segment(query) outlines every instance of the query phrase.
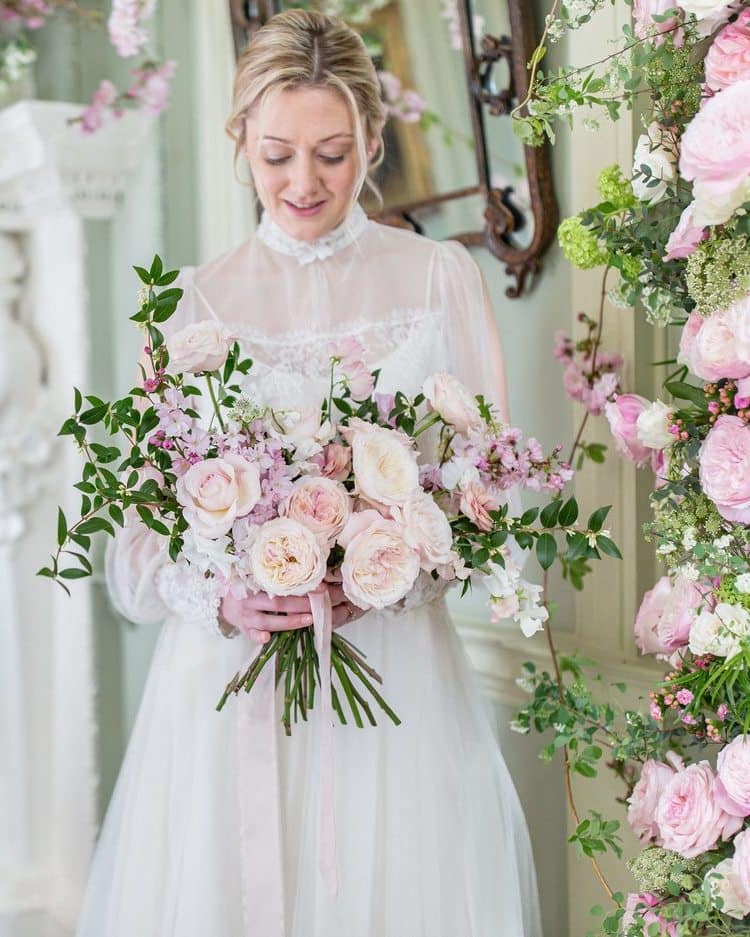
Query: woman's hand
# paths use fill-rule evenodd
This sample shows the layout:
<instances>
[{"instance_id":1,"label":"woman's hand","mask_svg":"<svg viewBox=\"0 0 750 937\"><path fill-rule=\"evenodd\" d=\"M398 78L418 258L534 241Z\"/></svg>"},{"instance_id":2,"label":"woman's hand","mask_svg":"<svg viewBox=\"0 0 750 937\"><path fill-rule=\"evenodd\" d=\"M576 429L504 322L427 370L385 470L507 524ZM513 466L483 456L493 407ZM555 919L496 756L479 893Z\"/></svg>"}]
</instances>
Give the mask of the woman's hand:
<instances>
[{"instance_id":1,"label":"woman's hand","mask_svg":"<svg viewBox=\"0 0 750 937\"><path fill-rule=\"evenodd\" d=\"M270 640L271 632L291 630L311 626L313 621L309 600L304 596L272 597L263 591L238 599L230 594L221 602L220 617L255 641L264 644ZM338 628L362 616L365 612L348 600L334 574L330 574L321 586L327 589L330 595L333 613L333 627Z\"/></svg>"}]
</instances>

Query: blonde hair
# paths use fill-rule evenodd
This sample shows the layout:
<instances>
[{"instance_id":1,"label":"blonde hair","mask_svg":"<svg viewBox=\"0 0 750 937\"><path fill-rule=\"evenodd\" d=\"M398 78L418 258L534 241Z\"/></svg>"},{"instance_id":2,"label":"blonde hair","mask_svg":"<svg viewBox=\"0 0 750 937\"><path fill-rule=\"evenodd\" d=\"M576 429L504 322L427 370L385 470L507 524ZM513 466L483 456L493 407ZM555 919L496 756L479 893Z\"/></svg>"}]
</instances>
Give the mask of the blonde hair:
<instances>
[{"instance_id":1,"label":"blonde hair","mask_svg":"<svg viewBox=\"0 0 750 937\"><path fill-rule=\"evenodd\" d=\"M382 129L386 118L386 109L381 97L380 85L374 65L360 36L340 19L317 12L302 10L290 10L276 15L255 33L239 59L234 84L232 113L226 125L227 134L235 141L235 164L246 143L246 117L257 105L262 109L272 93L300 88L329 88L339 93L348 104L353 119L360 170L353 197L355 202L365 182L378 193L368 174L383 161ZM367 145L370 140L378 141L378 153L371 161L368 157Z\"/></svg>"}]
</instances>

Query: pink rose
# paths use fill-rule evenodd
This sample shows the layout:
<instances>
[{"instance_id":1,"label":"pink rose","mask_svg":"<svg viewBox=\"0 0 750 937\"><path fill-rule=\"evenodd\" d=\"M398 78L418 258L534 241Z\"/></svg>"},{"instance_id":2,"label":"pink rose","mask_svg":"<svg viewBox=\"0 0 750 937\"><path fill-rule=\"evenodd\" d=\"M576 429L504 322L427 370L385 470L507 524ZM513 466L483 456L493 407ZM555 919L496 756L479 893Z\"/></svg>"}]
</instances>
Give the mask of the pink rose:
<instances>
[{"instance_id":1,"label":"pink rose","mask_svg":"<svg viewBox=\"0 0 750 937\"><path fill-rule=\"evenodd\" d=\"M667 783L657 805L656 820L663 847L674 851L686 858L693 858L713 848L720 839L729 840L744 824L741 818L730 816L719 806L714 793L715 777L708 761L689 765L675 774Z\"/></svg>"},{"instance_id":2,"label":"pink rose","mask_svg":"<svg viewBox=\"0 0 750 937\"><path fill-rule=\"evenodd\" d=\"M342 547L346 548L355 537L377 522L383 519L383 515L373 509L358 510L351 514L346 524L338 537L338 542Z\"/></svg>"},{"instance_id":3,"label":"pink rose","mask_svg":"<svg viewBox=\"0 0 750 937\"><path fill-rule=\"evenodd\" d=\"M430 571L454 561L452 529L446 515L431 496L427 494L420 494L400 507L392 507L391 512L393 518L401 524L404 539L419 555L422 569Z\"/></svg>"},{"instance_id":4,"label":"pink rose","mask_svg":"<svg viewBox=\"0 0 750 937\"><path fill-rule=\"evenodd\" d=\"M714 91L720 91L739 81L750 79L750 10L744 8L735 21L726 25L714 39L704 60L706 85Z\"/></svg>"},{"instance_id":5,"label":"pink rose","mask_svg":"<svg viewBox=\"0 0 750 937\"><path fill-rule=\"evenodd\" d=\"M708 237L708 231L703 227L696 225L693 218L694 206L692 202L683 210L677 225L670 235L666 245L666 253L662 260L667 261L686 258L691 255L702 241Z\"/></svg>"},{"instance_id":6,"label":"pink rose","mask_svg":"<svg viewBox=\"0 0 750 937\"><path fill-rule=\"evenodd\" d=\"M683 577L678 577L673 585L668 576L663 576L652 589L644 595L635 623L635 642L643 654L669 655L688 644L691 627L695 619L697 611L704 599L703 592L697 584Z\"/></svg>"},{"instance_id":7,"label":"pink rose","mask_svg":"<svg viewBox=\"0 0 750 937\"><path fill-rule=\"evenodd\" d=\"M750 429L738 416L720 415L710 430L700 449L700 482L706 495L715 503L720 514L727 520L745 524L750 523Z\"/></svg>"},{"instance_id":8,"label":"pink rose","mask_svg":"<svg viewBox=\"0 0 750 937\"><path fill-rule=\"evenodd\" d=\"M460 510L482 531L487 532L493 529L493 522L489 512L499 510L499 500L485 486L478 482L469 482L462 491L460 502Z\"/></svg>"},{"instance_id":9,"label":"pink rose","mask_svg":"<svg viewBox=\"0 0 750 937\"><path fill-rule=\"evenodd\" d=\"M246 515L254 508L261 496L260 476L257 465L236 454L228 454L221 458L213 458L200 461L191 466L186 473L177 480L176 488L177 498L184 510L184 515L190 526L202 537L215 538L225 535L230 529L236 518Z\"/></svg>"},{"instance_id":10,"label":"pink rose","mask_svg":"<svg viewBox=\"0 0 750 937\"><path fill-rule=\"evenodd\" d=\"M734 842L735 851L734 858L734 870L736 874L736 881L738 894L744 905L750 907L750 830L744 830L735 837Z\"/></svg>"},{"instance_id":11,"label":"pink rose","mask_svg":"<svg viewBox=\"0 0 750 937\"><path fill-rule=\"evenodd\" d=\"M332 443L324 447L322 460L320 466L321 474L325 477L333 479L337 481L344 481L348 476L351 469L351 448L338 443Z\"/></svg>"},{"instance_id":12,"label":"pink rose","mask_svg":"<svg viewBox=\"0 0 750 937\"><path fill-rule=\"evenodd\" d=\"M347 336L332 347L332 356L339 359L335 371L336 379L342 381L349 389L352 398L356 401L363 401L369 397L374 387L374 377L365 363L365 347L359 339L353 336Z\"/></svg>"},{"instance_id":13,"label":"pink rose","mask_svg":"<svg viewBox=\"0 0 750 937\"><path fill-rule=\"evenodd\" d=\"M717 763L717 776L715 790L717 803L728 813L734 816L745 817L750 815L750 736L741 735L736 737L719 752Z\"/></svg>"},{"instance_id":14,"label":"pink rose","mask_svg":"<svg viewBox=\"0 0 750 937\"><path fill-rule=\"evenodd\" d=\"M462 383L450 374L444 373L436 373L427 378L423 386L422 390L431 408L439 414L445 422L451 425L461 434L466 434L481 427L482 423L476 400Z\"/></svg>"},{"instance_id":15,"label":"pink rose","mask_svg":"<svg viewBox=\"0 0 750 937\"><path fill-rule=\"evenodd\" d=\"M633 8L634 31L637 38L642 39L653 37L654 44L658 45L663 42L661 35L673 29L681 21L677 16L658 21L654 21L654 16L662 16L677 7L676 0L634 0ZM675 34L675 45L682 45L681 29Z\"/></svg>"},{"instance_id":16,"label":"pink rose","mask_svg":"<svg viewBox=\"0 0 750 937\"><path fill-rule=\"evenodd\" d=\"M697 312L692 312L684 326L680 337L679 350L677 359L677 363L686 365L692 373L695 373L695 344L697 337L705 322L705 318Z\"/></svg>"},{"instance_id":17,"label":"pink rose","mask_svg":"<svg viewBox=\"0 0 750 937\"><path fill-rule=\"evenodd\" d=\"M619 394L613 402L608 402L605 407L605 412L618 452L640 466L648 460L651 454L651 450L640 443L637 436L637 418L650 406L650 402L638 394Z\"/></svg>"},{"instance_id":18,"label":"pink rose","mask_svg":"<svg viewBox=\"0 0 750 937\"><path fill-rule=\"evenodd\" d=\"M278 517L261 525L250 549L250 559L251 577L259 589L273 596L305 595L318 587L325 576L328 550L321 547L314 533L307 527L289 517Z\"/></svg>"},{"instance_id":19,"label":"pink rose","mask_svg":"<svg viewBox=\"0 0 750 937\"><path fill-rule=\"evenodd\" d=\"M304 477L294 483L292 491L279 510L280 515L292 518L305 526L313 532L323 546L332 546L346 524L352 512L352 500L346 488L341 483L325 477Z\"/></svg>"},{"instance_id":20,"label":"pink rose","mask_svg":"<svg viewBox=\"0 0 750 937\"><path fill-rule=\"evenodd\" d=\"M723 377L741 379L750 376L750 299L743 298L727 308L703 319L697 326L691 323L691 335L685 339L686 349L685 362L696 376L706 381L716 381Z\"/></svg>"},{"instance_id":21,"label":"pink rose","mask_svg":"<svg viewBox=\"0 0 750 937\"><path fill-rule=\"evenodd\" d=\"M694 182L693 194L695 199L693 216L696 225L714 225L726 222L750 194L750 81L739 81L703 103L702 107L685 130L681 143L680 170L683 178Z\"/></svg>"},{"instance_id":22,"label":"pink rose","mask_svg":"<svg viewBox=\"0 0 750 937\"><path fill-rule=\"evenodd\" d=\"M343 589L348 599L354 604L363 609L375 608L382 609L401 600L413 586L420 571L420 558L418 553L405 542L400 526L396 522L380 518L352 539L346 548L341 570Z\"/></svg>"},{"instance_id":23,"label":"pink rose","mask_svg":"<svg viewBox=\"0 0 750 937\"><path fill-rule=\"evenodd\" d=\"M627 815L628 821L635 835L643 842L658 840L659 830L656 821L656 809L660 798L668 783L676 773L675 767L650 759L644 763L639 779L628 801L629 805Z\"/></svg>"},{"instance_id":24,"label":"pink rose","mask_svg":"<svg viewBox=\"0 0 750 937\"><path fill-rule=\"evenodd\" d=\"M626 899L625 912L621 924L624 932L635 923L641 923L644 929L642 933L646 934L646 928L653 924L660 925L659 935L666 937L677 937L678 932L676 923L664 920L661 916L651 909L658 908L662 901L659 897L650 893L630 893Z\"/></svg>"}]
</instances>

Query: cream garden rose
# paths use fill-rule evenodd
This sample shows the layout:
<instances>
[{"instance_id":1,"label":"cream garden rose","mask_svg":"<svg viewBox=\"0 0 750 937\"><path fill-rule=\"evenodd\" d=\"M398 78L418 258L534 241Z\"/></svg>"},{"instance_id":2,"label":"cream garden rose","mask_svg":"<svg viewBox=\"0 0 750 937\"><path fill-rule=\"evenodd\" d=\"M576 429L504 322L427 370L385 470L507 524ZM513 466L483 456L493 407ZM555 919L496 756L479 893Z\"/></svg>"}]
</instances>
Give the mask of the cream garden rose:
<instances>
[{"instance_id":1,"label":"cream garden rose","mask_svg":"<svg viewBox=\"0 0 750 937\"><path fill-rule=\"evenodd\" d=\"M352 450L352 464L357 494L366 501L377 506L403 505L419 492L419 470L415 452L408 437L398 431L367 423L354 418L344 430Z\"/></svg>"},{"instance_id":2,"label":"cream garden rose","mask_svg":"<svg viewBox=\"0 0 750 937\"><path fill-rule=\"evenodd\" d=\"M325 477L304 477L295 483L292 492L280 508L280 515L292 518L310 529L324 546L332 546L346 524L352 512L352 500L346 488L341 483Z\"/></svg>"},{"instance_id":3,"label":"cream garden rose","mask_svg":"<svg viewBox=\"0 0 750 937\"><path fill-rule=\"evenodd\" d=\"M193 374L206 371L213 371L221 368L226 360L230 348L231 336L224 326L211 320L189 324L167 340L167 348L169 355L169 370L173 373L185 372Z\"/></svg>"},{"instance_id":4,"label":"cream garden rose","mask_svg":"<svg viewBox=\"0 0 750 937\"><path fill-rule=\"evenodd\" d=\"M322 547L312 530L291 517L280 517L269 521L261 526L251 547L250 560L250 574L258 588L273 596L298 596L305 595L319 586L325 575L328 550Z\"/></svg>"},{"instance_id":5,"label":"cream garden rose","mask_svg":"<svg viewBox=\"0 0 750 937\"><path fill-rule=\"evenodd\" d=\"M221 458L206 459L191 466L186 473L177 480L176 488L177 498L184 510L184 515L189 525L202 537L215 538L227 534L236 518L243 517L255 507L261 496L260 475L257 465L236 454L228 454Z\"/></svg>"},{"instance_id":6,"label":"cream garden rose","mask_svg":"<svg viewBox=\"0 0 750 937\"><path fill-rule=\"evenodd\" d=\"M638 440L643 446L653 450L662 450L670 446L676 438L669 430L671 423L670 419L672 408L659 400L655 400L636 418L636 435Z\"/></svg>"},{"instance_id":7,"label":"cream garden rose","mask_svg":"<svg viewBox=\"0 0 750 937\"><path fill-rule=\"evenodd\" d=\"M452 375L440 372L432 375L424 382L422 391L431 408L438 413L446 423L450 424L460 433L464 434L477 429L481 426L481 418L476 401L465 386Z\"/></svg>"},{"instance_id":8,"label":"cream garden rose","mask_svg":"<svg viewBox=\"0 0 750 937\"><path fill-rule=\"evenodd\" d=\"M425 493L416 496L401 507L392 507L391 512L394 519L400 522L406 543L415 550L419 555L422 568L429 571L437 567L446 565L454 561L455 557L452 547L452 530L445 514L431 496Z\"/></svg>"},{"instance_id":9,"label":"cream garden rose","mask_svg":"<svg viewBox=\"0 0 750 937\"><path fill-rule=\"evenodd\" d=\"M382 609L399 601L410 591L420 571L420 557L418 552L406 543L401 527L396 521L380 518L353 537L346 549L341 569L343 589L348 599L362 609Z\"/></svg>"}]
</instances>

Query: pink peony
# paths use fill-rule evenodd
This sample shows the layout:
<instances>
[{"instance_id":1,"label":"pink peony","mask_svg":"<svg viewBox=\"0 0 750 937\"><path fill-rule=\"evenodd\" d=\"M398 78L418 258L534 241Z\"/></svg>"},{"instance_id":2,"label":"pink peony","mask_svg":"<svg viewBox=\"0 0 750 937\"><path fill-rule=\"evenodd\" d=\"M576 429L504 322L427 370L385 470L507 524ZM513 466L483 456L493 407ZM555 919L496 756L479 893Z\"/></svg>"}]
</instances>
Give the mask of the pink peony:
<instances>
[{"instance_id":1,"label":"pink peony","mask_svg":"<svg viewBox=\"0 0 750 937\"><path fill-rule=\"evenodd\" d=\"M493 529L493 522L490 516L490 512L498 510L500 505L498 499L486 488L480 482L470 482L463 490L460 502L460 510L465 515L482 531L487 532Z\"/></svg>"},{"instance_id":2,"label":"pink peony","mask_svg":"<svg viewBox=\"0 0 750 937\"><path fill-rule=\"evenodd\" d=\"M677 925L673 922L666 921L657 913L651 909L658 908L661 903L662 899L651 893L630 893L626 899L625 912L621 922L624 932L635 923L642 923L644 930L654 924L660 925L659 935L666 937L678 937ZM648 933L652 934L649 928Z\"/></svg>"},{"instance_id":3,"label":"pink peony","mask_svg":"<svg viewBox=\"0 0 750 937\"><path fill-rule=\"evenodd\" d=\"M692 313L688 322L680 346L680 362L685 363L696 376L706 381L715 381L724 377L738 379L750 376L750 297L744 297L725 309L715 313L709 317L700 317L700 321L695 321Z\"/></svg>"},{"instance_id":4,"label":"pink peony","mask_svg":"<svg viewBox=\"0 0 750 937\"><path fill-rule=\"evenodd\" d=\"M703 227L696 225L694 221L694 204L692 203L683 210L677 225L670 235L666 245L666 252L662 260L668 261L686 258L694 252L700 242L708 237L708 231Z\"/></svg>"},{"instance_id":5,"label":"pink peony","mask_svg":"<svg viewBox=\"0 0 750 937\"><path fill-rule=\"evenodd\" d=\"M660 35L674 29L680 20L677 16L658 21L654 21L654 16L663 16L677 7L677 0L634 0L633 7L634 33L640 39L653 38L654 43L658 45L664 41ZM682 45L681 29L675 36L675 45Z\"/></svg>"},{"instance_id":6,"label":"pink peony","mask_svg":"<svg viewBox=\"0 0 750 937\"><path fill-rule=\"evenodd\" d=\"M703 761L689 765L675 774L667 783L658 801L655 818L663 847L674 851L686 858L693 858L715 847L720 839L728 840L741 828L743 821L726 813L717 802L714 790L715 776L708 762Z\"/></svg>"},{"instance_id":7,"label":"pink peony","mask_svg":"<svg viewBox=\"0 0 750 937\"><path fill-rule=\"evenodd\" d=\"M717 761L717 776L715 788L716 800L725 811L734 816L745 817L750 815L750 736L741 735L736 737L720 751Z\"/></svg>"},{"instance_id":8,"label":"pink peony","mask_svg":"<svg viewBox=\"0 0 750 937\"><path fill-rule=\"evenodd\" d=\"M735 22L727 24L715 38L704 60L706 84L712 91L720 91L739 81L750 79L750 9L743 9Z\"/></svg>"},{"instance_id":9,"label":"pink peony","mask_svg":"<svg viewBox=\"0 0 750 937\"><path fill-rule=\"evenodd\" d=\"M750 80L736 82L721 93L705 101L683 134L681 145L680 170L683 178L694 182L693 194L695 199L693 217L696 225L715 225L727 221L738 207L750 196Z\"/></svg>"},{"instance_id":10,"label":"pink peony","mask_svg":"<svg viewBox=\"0 0 750 937\"><path fill-rule=\"evenodd\" d=\"M668 576L663 576L653 588L644 595L635 623L635 642L643 654L651 653L669 655L681 648L687 646L691 627L697 611L704 599L703 593L698 584L680 576L673 585Z\"/></svg>"},{"instance_id":11,"label":"pink peony","mask_svg":"<svg viewBox=\"0 0 750 937\"><path fill-rule=\"evenodd\" d=\"M706 495L715 503L720 514L727 520L745 524L750 523L750 428L738 416L720 415L710 430L700 450L700 482Z\"/></svg>"},{"instance_id":12,"label":"pink peony","mask_svg":"<svg viewBox=\"0 0 750 937\"><path fill-rule=\"evenodd\" d=\"M676 767L650 759L644 763L639 779L628 800L628 821L635 835L643 842L658 840L659 831L655 816L659 800L668 783L676 773Z\"/></svg>"},{"instance_id":13,"label":"pink peony","mask_svg":"<svg viewBox=\"0 0 750 937\"><path fill-rule=\"evenodd\" d=\"M644 464L651 455L651 450L643 445L638 441L636 424L638 417L650 406L650 402L638 394L621 394L605 406L605 413L618 451L624 456L639 465Z\"/></svg>"}]
</instances>

